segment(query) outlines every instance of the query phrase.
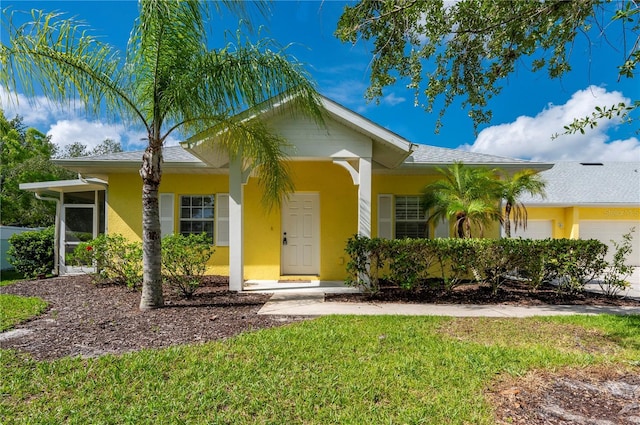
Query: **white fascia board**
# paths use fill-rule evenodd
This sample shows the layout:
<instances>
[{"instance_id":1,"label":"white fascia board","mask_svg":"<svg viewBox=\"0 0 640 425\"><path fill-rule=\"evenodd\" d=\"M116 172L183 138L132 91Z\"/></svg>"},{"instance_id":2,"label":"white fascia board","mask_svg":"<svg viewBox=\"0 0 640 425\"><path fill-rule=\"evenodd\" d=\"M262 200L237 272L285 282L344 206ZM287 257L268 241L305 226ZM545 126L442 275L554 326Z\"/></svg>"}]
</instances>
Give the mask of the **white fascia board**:
<instances>
[{"instance_id":1,"label":"white fascia board","mask_svg":"<svg viewBox=\"0 0 640 425\"><path fill-rule=\"evenodd\" d=\"M85 181L77 179L75 180L47 181L43 182L22 183L18 186L22 190L34 192L55 192L59 193L79 191L104 190L108 183L99 179L86 179Z\"/></svg>"}]
</instances>

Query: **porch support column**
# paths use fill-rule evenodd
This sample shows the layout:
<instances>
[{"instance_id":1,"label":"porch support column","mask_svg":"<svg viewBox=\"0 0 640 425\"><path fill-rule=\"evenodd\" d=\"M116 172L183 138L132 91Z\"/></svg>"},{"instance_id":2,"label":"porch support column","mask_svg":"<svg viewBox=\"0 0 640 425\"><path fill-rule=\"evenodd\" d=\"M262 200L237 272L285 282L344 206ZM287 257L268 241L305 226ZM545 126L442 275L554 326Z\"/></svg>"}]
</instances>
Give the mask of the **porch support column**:
<instances>
[{"instance_id":1,"label":"porch support column","mask_svg":"<svg viewBox=\"0 0 640 425\"><path fill-rule=\"evenodd\" d=\"M371 237L371 217L372 213L371 208L372 187L371 182L371 158L360 158L358 170L359 177L358 198L358 233L360 236Z\"/></svg>"},{"instance_id":2,"label":"porch support column","mask_svg":"<svg viewBox=\"0 0 640 425\"><path fill-rule=\"evenodd\" d=\"M238 292L243 290L244 274L243 243L244 243L243 232L243 184L242 161L242 155L238 154L235 158L230 158L229 171L229 290Z\"/></svg>"}]
</instances>

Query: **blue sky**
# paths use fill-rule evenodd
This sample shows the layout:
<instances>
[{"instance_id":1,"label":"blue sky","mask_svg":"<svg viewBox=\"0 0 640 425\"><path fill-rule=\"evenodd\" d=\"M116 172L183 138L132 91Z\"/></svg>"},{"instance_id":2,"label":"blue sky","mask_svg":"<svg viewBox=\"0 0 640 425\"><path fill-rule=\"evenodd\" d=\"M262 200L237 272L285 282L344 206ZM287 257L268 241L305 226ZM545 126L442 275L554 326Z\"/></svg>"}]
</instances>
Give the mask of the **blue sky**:
<instances>
[{"instance_id":1,"label":"blue sky","mask_svg":"<svg viewBox=\"0 0 640 425\"><path fill-rule=\"evenodd\" d=\"M591 33L590 42L580 34L572 52L573 71L559 80L549 80L544 72L531 74L524 63L504 84L503 93L489 102L494 114L492 122L481 127L476 135L466 111L455 104L448 110L439 134L433 133L437 112L429 114L419 107L414 107L413 93L406 89L402 82L385 90L379 104L364 100L364 92L368 84L371 44L360 42L354 45L340 43L333 35L345 1L273 1L269 20L254 14L254 26L264 25L265 33L282 45L290 45L287 52L306 64L321 93L415 143L470 150L504 156L545 161L571 160L594 161L640 161L640 143L637 122L631 125L619 125L614 121L606 121L587 134L566 136L551 141L550 135L558 132L575 117L589 114L595 105L608 105L640 98L640 91L637 79L618 79L616 66L622 63L621 39L614 35L608 44ZM144 135L137 129L125 128L120 124L85 116L82 110L63 111L41 102L35 106L20 92L18 105L6 99L7 89L0 86L0 100L6 116L23 115L27 124L51 135L54 142L62 146L77 141L92 147L107 137L120 141L126 149L141 149L140 138ZM41 9L63 11L87 22L97 35L119 48L124 49L133 21L137 15L137 1L14 1L2 0L0 5L18 10ZM235 18L222 16L214 18L212 42L222 43L224 31L235 31L238 24Z\"/></svg>"}]
</instances>

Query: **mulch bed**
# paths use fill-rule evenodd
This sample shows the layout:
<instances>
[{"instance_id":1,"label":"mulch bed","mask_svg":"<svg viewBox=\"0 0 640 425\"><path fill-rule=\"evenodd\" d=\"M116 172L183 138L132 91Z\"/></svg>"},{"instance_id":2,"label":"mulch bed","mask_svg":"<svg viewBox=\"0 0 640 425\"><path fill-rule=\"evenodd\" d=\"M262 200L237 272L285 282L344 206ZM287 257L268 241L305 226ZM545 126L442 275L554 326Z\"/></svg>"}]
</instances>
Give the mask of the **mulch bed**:
<instances>
[{"instance_id":1,"label":"mulch bed","mask_svg":"<svg viewBox=\"0 0 640 425\"><path fill-rule=\"evenodd\" d=\"M174 345L199 343L226 338L248 331L272 327L303 320L303 317L257 315L259 310L269 298L267 294L229 292L227 278L211 276L191 299L184 299L165 289L165 307L144 312L139 310L140 293L121 286L94 285L88 275L20 282L0 289L0 293L39 297L50 303L46 313L18 327L33 331L23 336L0 341L0 348L20 350L39 360L49 360L67 356L92 357L110 353L117 354L148 348L160 348Z\"/></svg>"},{"instance_id":2,"label":"mulch bed","mask_svg":"<svg viewBox=\"0 0 640 425\"><path fill-rule=\"evenodd\" d=\"M326 301L333 302L383 302L406 303L459 304L491 305L498 304L527 306L546 305L595 305L640 307L640 300L631 298L609 297L599 293L585 292L572 294L560 293L556 287L549 284L544 285L533 291L525 283L513 280L507 280L499 289L497 294L493 294L490 286L485 284L470 283L461 285L448 292L426 288L419 288L415 290L403 290L395 286L382 284L378 293L341 294L327 294Z\"/></svg>"}]
</instances>

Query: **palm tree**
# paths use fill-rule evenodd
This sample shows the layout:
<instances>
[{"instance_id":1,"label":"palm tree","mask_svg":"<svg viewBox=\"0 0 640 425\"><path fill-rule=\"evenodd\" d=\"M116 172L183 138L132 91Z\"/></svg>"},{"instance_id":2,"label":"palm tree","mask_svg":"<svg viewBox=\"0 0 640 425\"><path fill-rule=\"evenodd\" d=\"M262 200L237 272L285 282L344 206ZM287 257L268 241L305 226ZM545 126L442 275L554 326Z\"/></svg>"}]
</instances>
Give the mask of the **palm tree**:
<instances>
[{"instance_id":1,"label":"palm tree","mask_svg":"<svg viewBox=\"0 0 640 425\"><path fill-rule=\"evenodd\" d=\"M514 229L521 228L526 229L527 221L527 211L525 205L518 200L523 194L527 193L533 196L540 196L545 197L545 183L535 170L528 169L517 172L511 177L507 176L501 180L502 188L502 198L505 203L505 210L503 222L506 238L511 238L511 214L513 211L513 219Z\"/></svg>"},{"instance_id":2,"label":"palm tree","mask_svg":"<svg viewBox=\"0 0 640 425\"><path fill-rule=\"evenodd\" d=\"M500 193L500 185L497 179L496 171L484 168L474 168L466 167L461 163L456 163L445 169L437 168L444 178L426 186L424 190L423 205L426 211L431 212L427 220L433 222L440 220L455 220L456 235L460 238L472 238L472 227L478 228L482 237L485 226L491 222L501 218L499 206Z\"/></svg>"},{"instance_id":3,"label":"palm tree","mask_svg":"<svg viewBox=\"0 0 640 425\"><path fill-rule=\"evenodd\" d=\"M263 41L256 45L241 40L217 50L207 48L206 23L211 15L207 2L195 0L139 0L139 16L134 25L124 58L110 45L102 42L87 32L86 25L55 13L31 11L32 22L14 25L15 15L4 10L3 25L9 34L8 43L0 45L0 83L10 87L10 92L17 93L18 86L29 94L35 94L37 86L45 97L59 104L79 99L90 114L98 117L103 110L110 116L144 128L148 143L142 159L140 174L142 179L144 276L140 308L147 309L162 306L160 227L158 205L158 190L160 186L163 142L175 131L193 134L215 126L223 128L228 136L223 142L232 158L243 155L251 158L269 199L277 203L282 193L292 187L283 161L282 140L260 122L232 119L241 110L269 102L277 95L287 93L301 106L320 120L320 104L315 90L301 66L288 60L282 51L269 49L272 43ZM244 3L230 1L223 3L240 18L245 16Z\"/></svg>"}]
</instances>

